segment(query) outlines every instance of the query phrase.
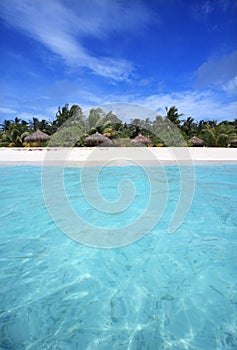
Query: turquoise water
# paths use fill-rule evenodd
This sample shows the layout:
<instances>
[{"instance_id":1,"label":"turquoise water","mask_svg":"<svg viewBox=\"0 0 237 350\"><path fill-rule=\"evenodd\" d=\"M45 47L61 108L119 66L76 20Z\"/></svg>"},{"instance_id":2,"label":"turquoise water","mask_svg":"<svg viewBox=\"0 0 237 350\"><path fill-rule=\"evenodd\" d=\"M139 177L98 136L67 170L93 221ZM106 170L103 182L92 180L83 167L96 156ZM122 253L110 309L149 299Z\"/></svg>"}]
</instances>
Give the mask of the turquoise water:
<instances>
[{"instance_id":1,"label":"turquoise water","mask_svg":"<svg viewBox=\"0 0 237 350\"><path fill-rule=\"evenodd\" d=\"M237 223L236 219L237 197L237 165L195 166L195 193L190 211L177 231L171 234L167 233L168 225L179 196L178 168L170 166L165 168L169 184L169 199L162 217L151 233L130 245L114 249L100 249L87 247L68 238L54 223L45 206L41 189L41 167L0 167L0 207L1 229L0 254L0 349L32 349L149 350L182 349L213 350L237 349ZM110 167L101 179L101 193L110 200L116 200L118 196L116 177L128 178L132 175L137 196L133 206L119 216L106 213L95 213L78 193L80 189L78 182L79 169L72 168L65 170L65 185L72 207L81 215L99 226L116 227L123 224L122 220L133 221L146 205L149 195L146 181L140 177L138 167ZM155 176L159 169L154 167L152 171Z\"/></svg>"}]
</instances>

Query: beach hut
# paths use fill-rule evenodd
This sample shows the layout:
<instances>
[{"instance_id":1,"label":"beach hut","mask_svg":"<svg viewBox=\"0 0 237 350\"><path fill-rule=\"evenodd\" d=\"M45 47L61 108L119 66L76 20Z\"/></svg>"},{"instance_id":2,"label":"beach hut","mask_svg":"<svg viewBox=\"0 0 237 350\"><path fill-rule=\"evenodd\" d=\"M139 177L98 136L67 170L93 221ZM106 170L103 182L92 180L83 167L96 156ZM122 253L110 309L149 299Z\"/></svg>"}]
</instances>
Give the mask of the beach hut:
<instances>
[{"instance_id":1,"label":"beach hut","mask_svg":"<svg viewBox=\"0 0 237 350\"><path fill-rule=\"evenodd\" d=\"M132 140L131 143L134 146L143 146L143 145L147 146L147 145L152 143L150 139L146 137L141 134L140 134Z\"/></svg>"},{"instance_id":2,"label":"beach hut","mask_svg":"<svg viewBox=\"0 0 237 350\"><path fill-rule=\"evenodd\" d=\"M39 147L42 141L43 142L44 142L49 140L50 138L51 137L47 134L39 130L37 130L37 131L29 135L24 138L24 142L34 142L38 143Z\"/></svg>"},{"instance_id":3,"label":"beach hut","mask_svg":"<svg viewBox=\"0 0 237 350\"><path fill-rule=\"evenodd\" d=\"M205 141L195 136L191 138L188 140L188 143L191 143L193 147L203 147L205 145Z\"/></svg>"},{"instance_id":4,"label":"beach hut","mask_svg":"<svg viewBox=\"0 0 237 350\"><path fill-rule=\"evenodd\" d=\"M113 146L113 142L107 137L103 135L98 132L96 132L96 133L89 136L84 139L86 146L93 146L91 147L98 146L109 147Z\"/></svg>"},{"instance_id":5,"label":"beach hut","mask_svg":"<svg viewBox=\"0 0 237 350\"><path fill-rule=\"evenodd\" d=\"M234 140L230 140L229 144L231 148L232 147L237 148L237 139L232 139Z\"/></svg>"}]
</instances>

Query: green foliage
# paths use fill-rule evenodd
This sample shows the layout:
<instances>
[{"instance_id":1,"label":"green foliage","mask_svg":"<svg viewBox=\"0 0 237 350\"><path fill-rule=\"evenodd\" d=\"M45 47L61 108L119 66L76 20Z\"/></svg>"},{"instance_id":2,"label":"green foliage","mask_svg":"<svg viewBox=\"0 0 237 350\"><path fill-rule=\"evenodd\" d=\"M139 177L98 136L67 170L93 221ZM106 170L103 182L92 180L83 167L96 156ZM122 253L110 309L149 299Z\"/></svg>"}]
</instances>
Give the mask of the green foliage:
<instances>
[{"instance_id":1,"label":"green foliage","mask_svg":"<svg viewBox=\"0 0 237 350\"><path fill-rule=\"evenodd\" d=\"M1 124L0 125L1 130L6 133L7 132L10 130L11 125L11 121L9 120L3 120L5 121Z\"/></svg>"},{"instance_id":2,"label":"green foliage","mask_svg":"<svg viewBox=\"0 0 237 350\"><path fill-rule=\"evenodd\" d=\"M228 144L230 139L232 139L236 137L235 129L234 125L232 125L228 123L220 123L218 126L217 123L212 121L205 124L205 128L200 132L199 136L205 141L207 146L210 147L227 147Z\"/></svg>"},{"instance_id":3,"label":"green foliage","mask_svg":"<svg viewBox=\"0 0 237 350\"><path fill-rule=\"evenodd\" d=\"M197 133L198 127L194 120L194 118L190 117L188 117L183 123L181 127L181 131L185 134L182 135L185 137L185 135L189 138L193 137Z\"/></svg>"},{"instance_id":4,"label":"green foliage","mask_svg":"<svg viewBox=\"0 0 237 350\"><path fill-rule=\"evenodd\" d=\"M178 113L178 109L174 106L173 106L169 108L167 107L165 107L166 112L167 114L165 118L166 118L170 121L175 125L179 126L181 122L180 117L184 115L182 113L180 114Z\"/></svg>"},{"instance_id":5,"label":"green foliage","mask_svg":"<svg viewBox=\"0 0 237 350\"><path fill-rule=\"evenodd\" d=\"M58 130L58 132L52 135L50 140L49 145L51 147L74 147L75 145L82 135L82 130L80 127L72 126L67 126L69 127L62 128Z\"/></svg>"},{"instance_id":6,"label":"green foliage","mask_svg":"<svg viewBox=\"0 0 237 350\"><path fill-rule=\"evenodd\" d=\"M220 134L217 138L217 145L221 147L226 147L228 144L228 135L226 134Z\"/></svg>"},{"instance_id":7,"label":"green foliage","mask_svg":"<svg viewBox=\"0 0 237 350\"><path fill-rule=\"evenodd\" d=\"M87 121L87 126L88 130L93 129L91 128L96 128L103 124L103 118L105 117L105 113L102 109L98 108L96 109L92 108L90 111Z\"/></svg>"},{"instance_id":8,"label":"green foliage","mask_svg":"<svg viewBox=\"0 0 237 350\"><path fill-rule=\"evenodd\" d=\"M58 111L56 114L56 118L52 124L58 128L62 126L67 120L71 119L71 124L74 120L75 123L79 122L83 122L84 118L81 107L77 106L79 105L73 105L69 110L69 104L65 104L62 108L60 107L59 106Z\"/></svg>"},{"instance_id":9,"label":"green foliage","mask_svg":"<svg viewBox=\"0 0 237 350\"><path fill-rule=\"evenodd\" d=\"M5 119L0 126L0 146L4 146L20 147L24 146L24 138L30 133L40 130L52 136L48 146L72 147L77 146L83 147L85 138L89 135L98 132L112 139L115 145L126 147L131 146L131 140L141 134L150 139L153 146L186 146L189 138L197 136L203 139L208 147L227 147L231 140L237 139L237 119L230 121L225 120L218 124L216 120L202 120L197 123L192 117L182 120L179 118L184 115L178 112L178 108L174 106L165 108L166 112L166 116L157 115L153 121L148 117L141 119L137 118L131 119L129 123L124 123L111 111L107 113L100 108L92 108L86 118L80 106L66 104L62 107L59 107L55 117L54 121L50 122L45 119L39 120L36 116L29 122L16 117L12 120Z\"/></svg>"},{"instance_id":10,"label":"green foliage","mask_svg":"<svg viewBox=\"0 0 237 350\"><path fill-rule=\"evenodd\" d=\"M34 117L33 117L32 121L29 122L30 130L30 131L34 132L38 130L42 130L40 131L47 133L48 135L52 135L56 130L56 127L50 122L43 119L40 121L38 118Z\"/></svg>"},{"instance_id":11,"label":"green foliage","mask_svg":"<svg viewBox=\"0 0 237 350\"><path fill-rule=\"evenodd\" d=\"M205 144L209 147L214 147L216 145L216 141L215 134L211 129L205 129L201 131L200 136L205 142Z\"/></svg>"},{"instance_id":12,"label":"green foliage","mask_svg":"<svg viewBox=\"0 0 237 350\"><path fill-rule=\"evenodd\" d=\"M5 138L5 142L7 142L9 146L10 144L11 146L12 147L23 147L24 139L29 133L25 131L26 132L21 133L21 130L16 128L14 128L7 134L6 134Z\"/></svg>"}]
</instances>

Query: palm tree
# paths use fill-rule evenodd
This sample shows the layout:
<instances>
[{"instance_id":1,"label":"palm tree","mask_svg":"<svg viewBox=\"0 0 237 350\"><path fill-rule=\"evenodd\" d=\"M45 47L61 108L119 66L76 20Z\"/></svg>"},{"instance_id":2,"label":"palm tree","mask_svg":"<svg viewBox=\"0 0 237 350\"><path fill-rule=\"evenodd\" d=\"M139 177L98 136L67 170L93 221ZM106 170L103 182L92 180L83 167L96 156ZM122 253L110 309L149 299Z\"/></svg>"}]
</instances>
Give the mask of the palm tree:
<instances>
[{"instance_id":1,"label":"palm tree","mask_svg":"<svg viewBox=\"0 0 237 350\"><path fill-rule=\"evenodd\" d=\"M205 141L206 145L210 147L226 147L228 144L229 140L235 137L236 135L235 130L233 125L220 124L218 125L209 127L205 127L199 134L201 138Z\"/></svg>"},{"instance_id":2,"label":"palm tree","mask_svg":"<svg viewBox=\"0 0 237 350\"><path fill-rule=\"evenodd\" d=\"M181 120L179 118L184 115L179 113L178 114L178 109L174 106L173 106L169 108L167 107L165 107L166 113L167 114L165 118L166 118L172 122L174 124L178 126L180 126Z\"/></svg>"},{"instance_id":3,"label":"palm tree","mask_svg":"<svg viewBox=\"0 0 237 350\"><path fill-rule=\"evenodd\" d=\"M30 133L26 131L22 133L16 128L14 128L8 135L7 133L5 139L8 144L13 147L22 147L24 142L24 138Z\"/></svg>"},{"instance_id":4,"label":"palm tree","mask_svg":"<svg viewBox=\"0 0 237 350\"><path fill-rule=\"evenodd\" d=\"M33 117L32 121L30 121L30 127L32 130L33 131L37 131L39 128L40 121L39 120L37 117Z\"/></svg>"},{"instance_id":5,"label":"palm tree","mask_svg":"<svg viewBox=\"0 0 237 350\"><path fill-rule=\"evenodd\" d=\"M181 127L181 129L189 138L193 136L197 133L197 125L194 120L194 118L190 117L188 117L184 122Z\"/></svg>"},{"instance_id":6,"label":"palm tree","mask_svg":"<svg viewBox=\"0 0 237 350\"><path fill-rule=\"evenodd\" d=\"M80 107L77 105L72 105L70 109L69 108L69 104L65 104L62 108L60 107L58 107L58 111L56 114L56 120L54 120L53 125L57 127L58 128L63 125L66 121L70 119L70 122L71 126L74 125L78 126L78 124L83 123L84 123L84 118L81 107Z\"/></svg>"},{"instance_id":7,"label":"palm tree","mask_svg":"<svg viewBox=\"0 0 237 350\"><path fill-rule=\"evenodd\" d=\"M110 121L112 123L119 123L121 122L119 118L111 111L109 112L105 115L103 123L104 122Z\"/></svg>"},{"instance_id":8,"label":"palm tree","mask_svg":"<svg viewBox=\"0 0 237 350\"><path fill-rule=\"evenodd\" d=\"M60 127L62 124L66 122L66 120L70 118L69 104L65 104L61 109L60 105L56 114L56 120L53 122L56 127Z\"/></svg>"},{"instance_id":9,"label":"palm tree","mask_svg":"<svg viewBox=\"0 0 237 350\"><path fill-rule=\"evenodd\" d=\"M2 124L0 124L1 129L4 133L5 132L9 131L12 124L12 121L11 120L7 120L5 119Z\"/></svg>"},{"instance_id":10,"label":"palm tree","mask_svg":"<svg viewBox=\"0 0 237 350\"><path fill-rule=\"evenodd\" d=\"M97 109L92 108L90 111L87 121L87 126L88 130L93 129L91 128L96 128L103 124L103 121L105 116L105 112L100 108L95 108Z\"/></svg>"},{"instance_id":11,"label":"palm tree","mask_svg":"<svg viewBox=\"0 0 237 350\"><path fill-rule=\"evenodd\" d=\"M16 117L14 121L16 126L19 125L19 124L21 120L20 118Z\"/></svg>"}]
</instances>

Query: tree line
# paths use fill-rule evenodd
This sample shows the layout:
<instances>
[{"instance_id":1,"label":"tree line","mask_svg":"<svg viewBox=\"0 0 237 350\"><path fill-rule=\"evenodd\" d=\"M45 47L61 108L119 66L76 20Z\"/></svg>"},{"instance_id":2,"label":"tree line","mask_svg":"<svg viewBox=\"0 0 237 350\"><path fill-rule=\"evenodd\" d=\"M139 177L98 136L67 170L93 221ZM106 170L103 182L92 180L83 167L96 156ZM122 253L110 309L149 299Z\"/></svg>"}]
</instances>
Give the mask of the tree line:
<instances>
[{"instance_id":1,"label":"tree line","mask_svg":"<svg viewBox=\"0 0 237 350\"><path fill-rule=\"evenodd\" d=\"M108 114L100 108L92 108L87 118L80 106L66 104L62 107L59 107L57 112L53 121L49 121L45 119L40 120L35 117L29 121L17 118L13 120L5 119L0 126L0 147L21 147L34 146L34 143L27 143L24 141L25 137L34 132L39 130L51 136L50 146L77 146L82 147L86 145L84 141L87 136L98 132L112 140L115 146L130 146L130 140L141 134L149 138L152 146L180 146L193 145L188 141L194 136L203 140L208 147L225 147L236 146L235 140L237 140L237 118L232 121L225 120L218 123L216 120L201 120L197 122L191 116L183 120L184 115L178 111L177 107L166 107L164 116L158 115L152 120L148 117L144 119L134 118L127 122L122 122L111 110ZM41 146L47 146L46 142Z\"/></svg>"}]
</instances>

